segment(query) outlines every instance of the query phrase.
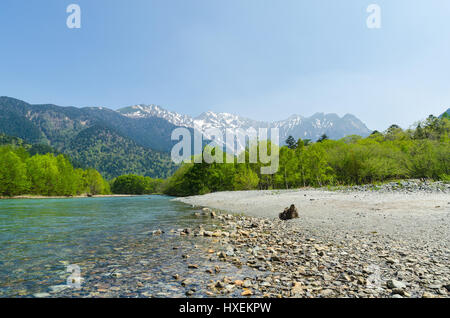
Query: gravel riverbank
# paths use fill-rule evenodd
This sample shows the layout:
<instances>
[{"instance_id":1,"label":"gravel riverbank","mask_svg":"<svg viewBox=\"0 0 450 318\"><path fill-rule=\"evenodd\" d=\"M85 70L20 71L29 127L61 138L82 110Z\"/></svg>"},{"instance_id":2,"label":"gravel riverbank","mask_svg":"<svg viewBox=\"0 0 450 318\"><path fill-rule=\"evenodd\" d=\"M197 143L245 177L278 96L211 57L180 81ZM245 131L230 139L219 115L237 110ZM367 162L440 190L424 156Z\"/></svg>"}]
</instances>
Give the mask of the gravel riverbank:
<instances>
[{"instance_id":1,"label":"gravel riverbank","mask_svg":"<svg viewBox=\"0 0 450 318\"><path fill-rule=\"evenodd\" d=\"M234 281L232 277L208 283L212 294L227 294L230 289L238 288L243 296L253 295L277 297L450 297L450 196L445 185L437 190L432 190L428 187L404 192L404 187L387 191L372 191L368 189L347 189L343 191L307 190L226 192L175 199L196 206L209 207L216 210L241 213L245 216L223 214L215 217L223 222L223 232L228 234L214 234L219 238L224 251L216 257L225 262L255 269L255 277ZM300 218L285 222L277 219L278 214L293 202L299 210ZM197 230L196 235L206 234Z\"/></svg>"}]
</instances>

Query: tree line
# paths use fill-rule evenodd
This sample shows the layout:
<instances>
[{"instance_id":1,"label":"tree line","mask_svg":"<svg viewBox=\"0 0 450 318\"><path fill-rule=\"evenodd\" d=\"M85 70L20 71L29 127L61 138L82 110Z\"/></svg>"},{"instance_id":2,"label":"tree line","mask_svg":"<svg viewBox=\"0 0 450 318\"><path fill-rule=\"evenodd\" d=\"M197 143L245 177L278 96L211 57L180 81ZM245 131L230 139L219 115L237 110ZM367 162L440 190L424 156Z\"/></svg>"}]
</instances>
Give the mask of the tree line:
<instances>
[{"instance_id":1,"label":"tree line","mask_svg":"<svg viewBox=\"0 0 450 318\"><path fill-rule=\"evenodd\" d=\"M31 153L24 147L12 145L4 145L0 147L0 196L11 196L27 194L33 195L54 196L69 196L85 194L110 194L110 189L109 184L103 178L99 172L93 169L88 169L74 168L68 158L61 154L56 155L52 153L40 154L32 150Z\"/></svg>"},{"instance_id":2,"label":"tree line","mask_svg":"<svg viewBox=\"0 0 450 318\"><path fill-rule=\"evenodd\" d=\"M162 179L155 179L147 177L132 174L130 175L126 175L120 176L116 178L111 181L111 191L116 194L133 194L138 195L159 193L161 191Z\"/></svg>"},{"instance_id":3,"label":"tree line","mask_svg":"<svg viewBox=\"0 0 450 318\"><path fill-rule=\"evenodd\" d=\"M426 120L417 124L415 128L404 130L394 124L384 132L375 131L369 136L365 138L356 135L348 136L339 140L329 140L325 134L316 142L289 137L286 142L287 146L279 147L279 169L274 175L262 175L260 171L261 163L244 163L222 164L215 163L183 164L162 186L162 191L168 195L185 196L220 191L263 189L286 189L310 186L316 187L330 185L350 185L388 181L393 179L414 178L423 178L450 181L450 122L446 117L441 118L429 116ZM248 147L243 154L248 158L249 152Z\"/></svg>"},{"instance_id":4,"label":"tree line","mask_svg":"<svg viewBox=\"0 0 450 318\"><path fill-rule=\"evenodd\" d=\"M170 177L165 180L131 174L118 177L108 183L96 169L83 169L74 167L68 157L62 154L54 154L50 147L24 145L19 138L0 136L0 148L0 196L10 196L28 194L52 196L68 196L84 194L146 194L161 193L178 196L185 196L220 191L267 189L288 189L308 186L349 185L388 181L393 179L414 178L423 178L450 181L450 120L445 117L439 118L431 116L424 121L418 123L414 129L403 130L398 125L393 125L383 132L374 131L371 135L365 138L354 135L337 140L329 140L325 134L315 142L300 139L296 140L290 135L286 141L286 146L279 147L279 170L273 175L260 174L262 163L249 163L249 148L238 156L245 156L245 163L238 163L237 156L232 163L214 163L184 164ZM223 153L224 158L231 155Z\"/></svg>"}]
</instances>

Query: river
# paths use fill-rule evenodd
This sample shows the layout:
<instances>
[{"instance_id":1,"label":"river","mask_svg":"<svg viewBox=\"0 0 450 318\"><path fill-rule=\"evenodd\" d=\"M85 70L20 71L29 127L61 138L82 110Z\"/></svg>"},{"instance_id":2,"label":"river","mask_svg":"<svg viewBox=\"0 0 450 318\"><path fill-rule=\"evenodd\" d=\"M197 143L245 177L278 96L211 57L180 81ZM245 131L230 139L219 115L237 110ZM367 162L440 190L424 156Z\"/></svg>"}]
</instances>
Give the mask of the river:
<instances>
[{"instance_id":1,"label":"river","mask_svg":"<svg viewBox=\"0 0 450 318\"><path fill-rule=\"evenodd\" d=\"M172 201L170 196L149 196L93 198L43 199L0 200L0 297L175 297L184 296L186 292L200 296L206 296L203 281L207 279L204 268L217 266L209 260L207 250L215 247L213 242L202 237L183 237L170 230L197 226L201 223L211 227L215 226L213 219L194 217L194 211L189 205ZM80 269L81 288L65 288L68 277L73 269L73 264ZM179 280L173 279L177 275L194 280L189 285L189 289L180 285ZM152 235L152 231L159 229L164 231L164 235ZM188 268L191 263L200 264L200 269ZM222 273L228 273L226 267Z\"/></svg>"}]
</instances>

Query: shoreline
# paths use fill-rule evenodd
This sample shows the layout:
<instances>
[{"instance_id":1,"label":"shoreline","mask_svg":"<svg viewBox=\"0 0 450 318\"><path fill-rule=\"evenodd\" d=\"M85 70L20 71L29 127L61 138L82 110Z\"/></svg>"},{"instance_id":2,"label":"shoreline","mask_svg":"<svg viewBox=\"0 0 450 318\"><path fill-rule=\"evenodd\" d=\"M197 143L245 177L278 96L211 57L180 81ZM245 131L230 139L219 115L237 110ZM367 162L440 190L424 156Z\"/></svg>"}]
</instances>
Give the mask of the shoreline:
<instances>
[{"instance_id":1,"label":"shoreline","mask_svg":"<svg viewBox=\"0 0 450 318\"><path fill-rule=\"evenodd\" d=\"M219 192L202 195L178 198L172 200L198 207L206 207L220 211L247 215L253 217L260 217L272 219L278 219L278 214L293 203L298 208L299 218L291 221L301 230L309 232L315 235L332 239L342 238L347 233L369 234L375 232L383 235L392 236L411 241L420 241L434 245L440 245L447 248L450 246L450 239L448 233L450 226L450 193L444 192L404 192L356 191L348 189L344 191L329 191L325 189L300 189L296 190L262 190Z\"/></svg>"},{"instance_id":2,"label":"shoreline","mask_svg":"<svg viewBox=\"0 0 450 318\"><path fill-rule=\"evenodd\" d=\"M87 260L80 264L86 280L81 290L75 291L60 285L49 286L32 297L219 297L234 298L238 297L353 298L417 298L450 297L450 280L448 230L446 222L450 220L450 205L435 207L436 202L448 204L450 196L446 193L429 194L340 192L309 189L302 190L223 192L200 196L171 199L191 205L191 216L200 222L187 228L173 224L169 227L140 233L132 240L113 247L110 256L101 255L100 261ZM161 264L164 272L157 274L148 271L152 246L163 247L163 242L169 246L163 251L172 262ZM279 206L285 207L293 199L299 211L300 219L285 221L278 220ZM407 229L414 223L423 220L410 230L419 235L408 238L410 231L398 226L403 221ZM428 237L431 228L435 233L433 237ZM208 208L207 204L222 208ZM155 291L162 283L161 292ZM403 207L405 200L412 202Z\"/></svg>"},{"instance_id":3,"label":"shoreline","mask_svg":"<svg viewBox=\"0 0 450 318\"><path fill-rule=\"evenodd\" d=\"M195 217L203 219L202 225L191 228L172 229L166 233L160 230L152 231L150 237L160 241L173 240L173 249L168 251L180 266L176 269L165 269L167 280L164 284L171 287L166 292L152 293L144 290L139 292L140 297L206 297L241 298L251 297L278 298L440 298L450 298L449 270L445 263L436 262L440 255L424 258L410 252L402 244L392 245L388 248L373 235L361 241L361 237L353 237L345 242L330 242L300 231L292 221L273 220L266 218L233 215L206 208L194 213ZM142 259L131 266L126 257L110 260L111 264L105 267L115 266L114 277L110 279L104 265L85 276L89 284L83 284L83 290L79 292L68 289L63 285L51 286L49 293L36 293L33 297L132 297L138 290L147 288L146 282L151 278L145 272L135 271L133 267L144 265L148 262ZM137 248L148 251L148 241L144 239ZM99 283L100 274L109 278ZM205 226L209 222L214 222L217 226ZM407 262L406 269L402 262ZM123 264L117 267L118 262Z\"/></svg>"},{"instance_id":4,"label":"shoreline","mask_svg":"<svg viewBox=\"0 0 450 318\"><path fill-rule=\"evenodd\" d=\"M256 268L262 274L248 283L252 296L256 291L268 297L389 297L395 298L414 297L432 298L437 297L450 297L450 270L448 266L450 251L448 232L450 221L450 195L446 193L387 193L348 191L344 193L319 190L302 190L223 192L191 197L173 199L198 208L202 207L223 221L225 231L232 229L229 236L219 238L229 254L222 255L224 261ZM301 218L287 221L278 221L278 213L295 201Z\"/></svg>"}]
</instances>

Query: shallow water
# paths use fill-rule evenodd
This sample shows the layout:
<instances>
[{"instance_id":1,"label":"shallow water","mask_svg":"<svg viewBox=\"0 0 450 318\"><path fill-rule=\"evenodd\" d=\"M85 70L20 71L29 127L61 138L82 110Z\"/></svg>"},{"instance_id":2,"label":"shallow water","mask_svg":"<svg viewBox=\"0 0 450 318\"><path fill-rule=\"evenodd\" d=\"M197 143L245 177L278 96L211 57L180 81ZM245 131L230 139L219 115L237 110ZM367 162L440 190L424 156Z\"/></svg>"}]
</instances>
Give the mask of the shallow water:
<instances>
[{"instance_id":1,"label":"shallow water","mask_svg":"<svg viewBox=\"0 0 450 318\"><path fill-rule=\"evenodd\" d=\"M182 237L177 234L170 234L170 229L193 227L201 223L214 227L212 220L193 216L193 211L189 206L182 203L170 201L171 197L163 196L141 196L135 197L51 199L0 200L0 297L26 297L38 293L49 293L51 286L65 284L68 276L67 265L76 264L81 268L81 275L84 280L81 290L66 290L51 296L126 297L155 296L182 296L186 291L170 278L178 272L187 277L204 276L204 266L211 266L204 251L214 245L211 239L188 237ZM187 264L192 262L203 263L201 270L187 269ZM151 230L161 229L167 232L160 236L151 236ZM188 261L180 256L187 251L193 256ZM202 291L197 291L198 296L204 295Z\"/></svg>"}]
</instances>

